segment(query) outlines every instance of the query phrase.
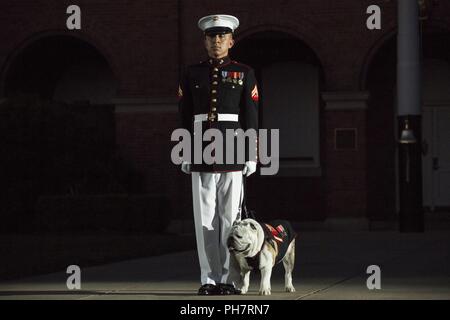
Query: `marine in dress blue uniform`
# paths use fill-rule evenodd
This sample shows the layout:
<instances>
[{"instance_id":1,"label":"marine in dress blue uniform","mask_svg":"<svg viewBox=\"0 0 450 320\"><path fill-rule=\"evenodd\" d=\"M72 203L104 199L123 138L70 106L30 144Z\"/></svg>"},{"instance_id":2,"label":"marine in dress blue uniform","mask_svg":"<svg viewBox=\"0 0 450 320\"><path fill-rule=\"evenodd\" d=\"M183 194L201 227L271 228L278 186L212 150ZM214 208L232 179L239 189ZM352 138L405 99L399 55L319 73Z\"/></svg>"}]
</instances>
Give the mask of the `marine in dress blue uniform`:
<instances>
[{"instance_id":1,"label":"marine in dress blue uniform","mask_svg":"<svg viewBox=\"0 0 450 320\"><path fill-rule=\"evenodd\" d=\"M258 105L259 95L254 70L250 67L232 60L228 55L228 48L223 47L224 43L232 46L233 42L229 36L239 26L239 19L229 15L210 15L200 19L197 26L205 32L205 43L209 57L200 63L188 67L184 70L178 91L179 101L179 111L183 128L189 130L194 138L194 124L201 124L202 133L210 128L218 129L223 134L223 159L215 157L213 163L207 163L202 159L201 163L183 162L182 171L192 175L192 184L193 206L197 246L201 273L201 286L198 292L200 295L217 294L240 294L233 284L238 275L230 263L230 256L227 245L227 238L234 221L240 218L239 214L242 200L242 176L251 174L256 171L257 149L253 156L246 145L245 151L245 163L237 163L237 153L243 150L234 149L234 160L230 163L226 161L226 129L251 129L258 130ZM209 142L203 143L202 151Z\"/></svg>"}]
</instances>

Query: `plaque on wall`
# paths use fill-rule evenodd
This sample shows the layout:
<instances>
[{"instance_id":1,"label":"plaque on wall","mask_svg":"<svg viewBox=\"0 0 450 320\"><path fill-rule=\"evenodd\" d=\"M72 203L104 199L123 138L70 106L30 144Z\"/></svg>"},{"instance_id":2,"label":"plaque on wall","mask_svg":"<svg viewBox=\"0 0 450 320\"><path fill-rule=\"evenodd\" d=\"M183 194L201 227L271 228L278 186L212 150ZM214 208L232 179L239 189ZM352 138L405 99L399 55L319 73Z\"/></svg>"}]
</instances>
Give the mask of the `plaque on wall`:
<instances>
[{"instance_id":1,"label":"plaque on wall","mask_svg":"<svg viewBox=\"0 0 450 320\"><path fill-rule=\"evenodd\" d=\"M356 150L357 148L357 129L355 128L336 128L335 131L335 150Z\"/></svg>"}]
</instances>

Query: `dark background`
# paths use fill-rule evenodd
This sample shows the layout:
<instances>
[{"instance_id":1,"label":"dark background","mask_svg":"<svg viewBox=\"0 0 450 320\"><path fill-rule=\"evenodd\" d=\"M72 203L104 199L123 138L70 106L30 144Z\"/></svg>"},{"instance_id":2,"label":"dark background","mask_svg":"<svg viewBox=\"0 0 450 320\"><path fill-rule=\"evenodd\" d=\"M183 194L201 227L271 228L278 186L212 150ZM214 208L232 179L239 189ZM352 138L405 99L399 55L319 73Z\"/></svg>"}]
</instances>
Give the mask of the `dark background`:
<instances>
[{"instance_id":1,"label":"dark background","mask_svg":"<svg viewBox=\"0 0 450 320\"><path fill-rule=\"evenodd\" d=\"M351 229L397 228L395 89L396 75L396 1L380 0L307 1L279 0L175 1L77 1L82 13L81 30L67 30L66 25L68 1L21 1L3 0L0 4L0 135L1 142L0 173L0 219L1 247L10 263L0 271L0 278L52 270L66 264L67 260L84 252L84 259L93 263L136 256L149 255L194 247L190 181L170 159L171 147L170 134L179 124L176 97L180 67L201 61L205 56L197 20L204 15L221 12L236 15L242 23L236 33L236 45L230 56L255 68L262 98L260 116L263 128L265 114L263 69L278 63L294 62L317 70L315 106L318 113L318 158L315 167L311 168L301 163L287 171L292 159L282 159L282 169L277 176L253 175L248 181L249 203L261 220L283 218L291 220L303 228L322 229L337 221ZM450 2L432 1L422 23L423 59L450 63ZM378 4L382 11L382 30L366 29L366 7ZM423 205L429 219L442 217L449 208ZM356 135L338 134L338 128L351 128ZM22 269L16 269L24 260L35 261ZM165 236L175 237L170 246L163 240ZM337 101L345 108L331 108ZM299 93L297 102L301 106L303 96ZM163 248L154 241L165 242Z\"/></svg>"}]
</instances>

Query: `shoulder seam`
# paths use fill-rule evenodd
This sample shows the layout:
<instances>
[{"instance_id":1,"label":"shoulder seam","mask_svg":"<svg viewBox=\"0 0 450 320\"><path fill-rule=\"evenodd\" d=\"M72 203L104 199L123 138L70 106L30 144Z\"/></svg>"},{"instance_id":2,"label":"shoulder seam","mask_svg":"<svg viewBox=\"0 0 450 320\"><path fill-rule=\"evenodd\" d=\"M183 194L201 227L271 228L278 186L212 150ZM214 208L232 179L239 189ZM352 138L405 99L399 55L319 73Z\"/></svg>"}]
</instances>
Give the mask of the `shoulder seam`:
<instances>
[{"instance_id":1,"label":"shoulder seam","mask_svg":"<svg viewBox=\"0 0 450 320\"><path fill-rule=\"evenodd\" d=\"M253 68L248 65L238 62L234 60L230 61L234 64L239 65L245 67L249 69L251 69Z\"/></svg>"}]
</instances>

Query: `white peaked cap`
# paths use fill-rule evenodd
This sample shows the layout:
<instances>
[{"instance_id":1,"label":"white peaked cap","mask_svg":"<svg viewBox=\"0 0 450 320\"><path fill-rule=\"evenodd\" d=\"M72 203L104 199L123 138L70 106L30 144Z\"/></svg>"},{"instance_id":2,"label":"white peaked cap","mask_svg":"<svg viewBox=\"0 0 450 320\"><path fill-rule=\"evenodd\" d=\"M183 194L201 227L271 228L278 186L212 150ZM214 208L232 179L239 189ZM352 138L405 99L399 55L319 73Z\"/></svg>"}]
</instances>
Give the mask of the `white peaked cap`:
<instances>
[{"instance_id":1,"label":"white peaked cap","mask_svg":"<svg viewBox=\"0 0 450 320\"><path fill-rule=\"evenodd\" d=\"M239 20L235 17L230 15L216 14L214 15L209 15L201 18L198 22L198 27L203 31L205 31L211 28L227 28L231 29L232 33L239 25Z\"/></svg>"}]
</instances>

